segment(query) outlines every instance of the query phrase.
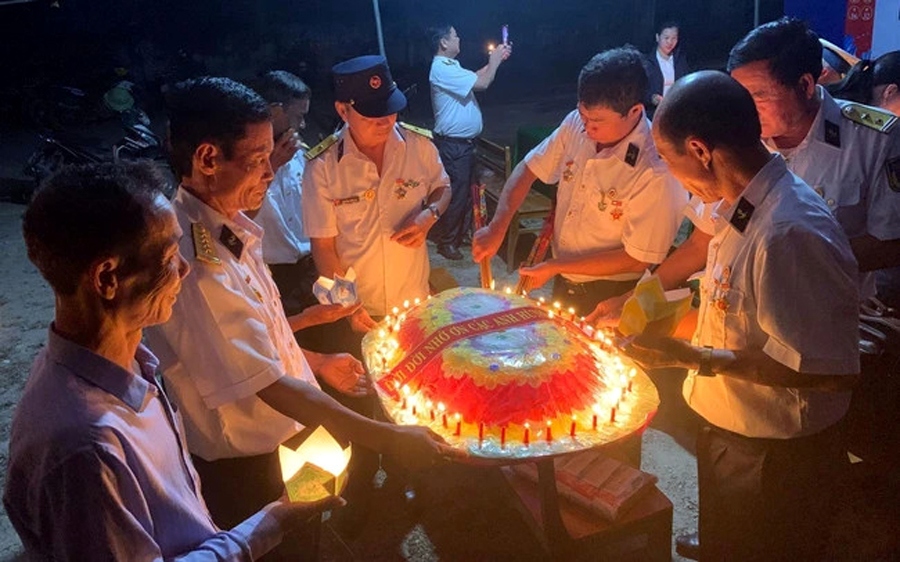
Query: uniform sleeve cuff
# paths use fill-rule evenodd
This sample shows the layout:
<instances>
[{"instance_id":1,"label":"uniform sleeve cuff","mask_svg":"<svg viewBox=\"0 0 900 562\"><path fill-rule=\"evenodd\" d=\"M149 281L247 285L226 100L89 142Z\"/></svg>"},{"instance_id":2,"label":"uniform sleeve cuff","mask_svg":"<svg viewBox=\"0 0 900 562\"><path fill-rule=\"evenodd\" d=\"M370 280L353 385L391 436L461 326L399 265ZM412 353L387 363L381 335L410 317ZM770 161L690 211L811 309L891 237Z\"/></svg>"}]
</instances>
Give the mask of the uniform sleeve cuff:
<instances>
[{"instance_id":1,"label":"uniform sleeve cuff","mask_svg":"<svg viewBox=\"0 0 900 562\"><path fill-rule=\"evenodd\" d=\"M804 357L799 352L772 338L770 336L763 348L763 352L776 361L800 373L827 375L856 375L859 371L859 365L858 358L816 358Z\"/></svg>"},{"instance_id":2,"label":"uniform sleeve cuff","mask_svg":"<svg viewBox=\"0 0 900 562\"><path fill-rule=\"evenodd\" d=\"M238 383L225 388L218 389L214 392L203 397L204 402L209 409L216 409L226 404L240 400L254 395L286 375L273 366L266 368L257 374L249 378Z\"/></svg>"},{"instance_id":3,"label":"uniform sleeve cuff","mask_svg":"<svg viewBox=\"0 0 900 562\"><path fill-rule=\"evenodd\" d=\"M668 247L663 251L657 251L657 252L639 249L625 241L624 244L624 249L629 256L641 262L655 264L662 263L668 254Z\"/></svg>"}]
</instances>

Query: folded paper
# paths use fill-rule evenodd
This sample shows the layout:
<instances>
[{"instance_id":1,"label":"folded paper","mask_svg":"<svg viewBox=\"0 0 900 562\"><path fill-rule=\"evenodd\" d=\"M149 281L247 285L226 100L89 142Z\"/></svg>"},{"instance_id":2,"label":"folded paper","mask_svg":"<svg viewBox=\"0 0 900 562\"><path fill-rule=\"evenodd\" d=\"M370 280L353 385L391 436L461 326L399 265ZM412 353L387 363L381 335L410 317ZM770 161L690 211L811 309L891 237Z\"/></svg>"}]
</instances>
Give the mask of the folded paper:
<instances>
[{"instance_id":1,"label":"folded paper","mask_svg":"<svg viewBox=\"0 0 900 562\"><path fill-rule=\"evenodd\" d=\"M335 275L334 279L327 278L322 276L318 278L313 287L313 292L318 301L322 304L340 304L344 306L349 306L358 302L358 297L355 272L351 266L348 270L345 276Z\"/></svg>"},{"instance_id":2,"label":"folded paper","mask_svg":"<svg viewBox=\"0 0 900 562\"><path fill-rule=\"evenodd\" d=\"M624 305L618 328L623 335L628 336L644 333L662 336L672 335L680 322L690 310L691 302L691 291L687 288L668 291L664 291L658 276L654 275L644 276L636 286L633 294Z\"/></svg>"},{"instance_id":3,"label":"folded paper","mask_svg":"<svg viewBox=\"0 0 900 562\"><path fill-rule=\"evenodd\" d=\"M318 501L327 497L337 495L342 491L347 479L347 468L351 455L351 447L341 448L340 444L320 425L295 451L283 445L279 447L279 457L283 479L287 493L291 501L305 503Z\"/></svg>"}]
</instances>

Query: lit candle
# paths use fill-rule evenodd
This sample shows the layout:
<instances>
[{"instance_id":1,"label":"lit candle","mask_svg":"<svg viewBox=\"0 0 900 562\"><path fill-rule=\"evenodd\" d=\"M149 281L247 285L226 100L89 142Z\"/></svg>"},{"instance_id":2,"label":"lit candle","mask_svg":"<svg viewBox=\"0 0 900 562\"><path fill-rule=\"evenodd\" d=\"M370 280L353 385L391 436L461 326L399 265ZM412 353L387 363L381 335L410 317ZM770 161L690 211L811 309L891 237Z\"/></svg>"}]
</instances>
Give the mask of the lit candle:
<instances>
[{"instance_id":1,"label":"lit candle","mask_svg":"<svg viewBox=\"0 0 900 562\"><path fill-rule=\"evenodd\" d=\"M489 53L492 53L494 49L494 45L493 43L489 43L487 47Z\"/></svg>"},{"instance_id":2,"label":"lit candle","mask_svg":"<svg viewBox=\"0 0 900 562\"><path fill-rule=\"evenodd\" d=\"M523 442L525 446L528 446L530 442L530 425L527 421L524 425L524 431Z\"/></svg>"},{"instance_id":3,"label":"lit candle","mask_svg":"<svg viewBox=\"0 0 900 562\"><path fill-rule=\"evenodd\" d=\"M543 297L539 297L538 301L541 306L545 304L545 298Z\"/></svg>"},{"instance_id":4,"label":"lit candle","mask_svg":"<svg viewBox=\"0 0 900 562\"><path fill-rule=\"evenodd\" d=\"M501 427L501 434L500 436L501 448L505 448L506 440L506 426L502 426L504 427Z\"/></svg>"},{"instance_id":5,"label":"lit candle","mask_svg":"<svg viewBox=\"0 0 900 562\"><path fill-rule=\"evenodd\" d=\"M628 389L629 392L632 392L634 379L636 376L637 372L635 368L631 368L629 372L629 376Z\"/></svg>"},{"instance_id":6,"label":"lit candle","mask_svg":"<svg viewBox=\"0 0 900 562\"><path fill-rule=\"evenodd\" d=\"M496 287L495 280L492 279L490 285L490 290L494 291Z\"/></svg>"},{"instance_id":7,"label":"lit candle","mask_svg":"<svg viewBox=\"0 0 900 562\"><path fill-rule=\"evenodd\" d=\"M504 290L504 293L508 295L512 294L512 290L511 287L507 286Z\"/></svg>"},{"instance_id":8,"label":"lit candle","mask_svg":"<svg viewBox=\"0 0 900 562\"><path fill-rule=\"evenodd\" d=\"M399 314L399 308L395 306L395 307L392 308L392 313L395 317L396 316Z\"/></svg>"},{"instance_id":9,"label":"lit candle","mask_svg":"<svg viewBox=\"0 0 900 562\"><path fill-rule=\"evenodd\" d=\"M435 413L433 408L433 404L430 400L426 402L426 407L428 408L430 416L431 421L435 421Z\"/></svg>"},{"instance_id":10,"label":"lit candle","mask_svg":"<svg viewBox=\"0 0 900 562\"><path fill-rule=\"evenodd\" d=\"M575 318L575 311L574 307L570 307L568 308L569 320L574 322Z\"/></svg>"},{"instance_id":11,"label":"lit candle","mask_svg":"<svg viewBox=\"0 0 900 562\"><path fill-rule=\"evenodd\" d=\"M408 385L403 385L402 390L403 396L401 405L401 409L405 410L407 407L408 401L407 399L410 393L410 389Z\"/></svg>"},{"instance_id":12,"label":"lit candle","mask_svg":"<svg viewBox=\"0 0 900 562\"><path fill-rule=\"evenodd\" d=\"M483 440L484 432L484 426L483 422L479 422L478 432L478 436L479 446L480 446Z\"/></svg>"},{"instance_id":13,"label":"lit candle","mask_svg":"<svg viewBox=\"0 0 900 562\"><path fill-rule=\"evenodd\" d=\"M410 301L408 300L404 300L403 305L404 309L408 309L410 304Z\"/></svg>"},{"instance_id":14,"label":"lit candle","mask_svg":"<svg viewBox=\"0 0 900 562\"><path fill-rule=\"evenodd\" d=\"M419 298L415 298L414 300L414 304L417 306L421 303L421 299Z\"/></svg>"},{"instance_id":15,"label":"lit candle","mask_svg":"<svg viewBox=\"0 0 900 562\"><path fill-rule=\"evenodd\" d=\"M576 436L576 418L573 416L570 428L570 437L574 439Z\"/></svg>"},{"instance_id":16,"label":"lit candle","mask_svg":"<svg viewBox=\"0 0 900 562\"><path fill-rule=\"evenodd\" d=\"M610 418L610 424L615 423L616 419L616 408L614 405L611 409Z\"/></svg>"},{"instance_id":17,"label":"lit candle","mask_svg":"<svg viewBox=\"0 0 900 562\"><path fill-rule=\"evenodd\" d=\"M596 431L597 430L598 422L598 416L600 409L599 405L595 404L593 407L592 425L592 429Z\"/></svg>"},{"instance_id":18,"label":"lit candle","mask_svg":"<svg viewBox=\"0 0 900 562\"><path fill-rule=\"evenodd\" d=\"M557 311L561 310L561 303L557 301L553 303L553 309L554 307Z\"/></svg>"},{"instance_id":19,"label":"lit candle","mask_svg":"<svg viewBox=\"0 0 900 562\"><path fill-rule=\"evenodd\" d=\"M442 402L438 404L438 409L441 413L442 423L443 428L448 428L447 417L445 410L445 406Z\"/></svg>"},{"instance_id":20,"label":"lit candle","mask_svg":"<svg viewBox=\"0 0 900 562\"><path fill-rule=\"evenodd\" d=\"M546 441L547 443L551 443L553 439L552 436L552 421L547 421L546 433L545 438L546 436Z\"/></svg>"},{"instance_id":21,"label":"lit candle","mask_svg":"<svg viewBox=\"0 0 900 562\"><path fill-rule=\"evenodd\" d=\"M461 417L459 413L455 414L456 426L455 436L461 436Z\"/></svg>"}]
</instances>

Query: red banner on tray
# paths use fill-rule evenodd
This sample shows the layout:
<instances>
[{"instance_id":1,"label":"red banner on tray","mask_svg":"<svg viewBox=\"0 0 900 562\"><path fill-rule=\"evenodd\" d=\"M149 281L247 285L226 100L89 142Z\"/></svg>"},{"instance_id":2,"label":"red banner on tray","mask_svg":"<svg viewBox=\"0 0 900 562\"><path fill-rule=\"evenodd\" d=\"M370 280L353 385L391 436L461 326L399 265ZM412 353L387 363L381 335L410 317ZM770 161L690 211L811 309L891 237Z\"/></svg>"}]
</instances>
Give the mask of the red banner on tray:
<instances>
[{"instance_id":1,"label":"red banner on tray","mask_svg":"<svg viewBox=\"0 0 900 562\"><path fill-rule=\"evenodd\" d=\"M452 324L439 328L408 353L391 371L388 375L379 380L378 384L395 399L397 390L412 379L414 375L441 353L448 346L462 339L526 324L541 320L549 320L547 310L535 307L521 307Z\"/></svg>"}]
</instances>

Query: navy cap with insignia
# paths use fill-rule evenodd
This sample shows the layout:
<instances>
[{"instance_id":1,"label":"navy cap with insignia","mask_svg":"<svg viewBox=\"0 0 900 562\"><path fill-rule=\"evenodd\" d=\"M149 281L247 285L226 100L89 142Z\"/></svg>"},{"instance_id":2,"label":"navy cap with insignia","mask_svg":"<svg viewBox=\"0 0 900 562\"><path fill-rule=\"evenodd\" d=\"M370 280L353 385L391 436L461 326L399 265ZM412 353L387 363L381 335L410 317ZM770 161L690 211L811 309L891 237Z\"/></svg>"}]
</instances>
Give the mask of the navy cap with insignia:
<instances>
[{"instance_id":1,"label":"navy cap with insignia","mask_svg":"<svg viewBox=\"0 0 900 562\"><path fill-rule=\"evenodd\" d=\"M385 58L379 55L369 55L354 58L336 65L332 69L334 81L336 101L350 103L357 112L366 117L382 117L397 113L406 107L407 103L406 97L393 80Z\"/></svg>"}]
</instances>

